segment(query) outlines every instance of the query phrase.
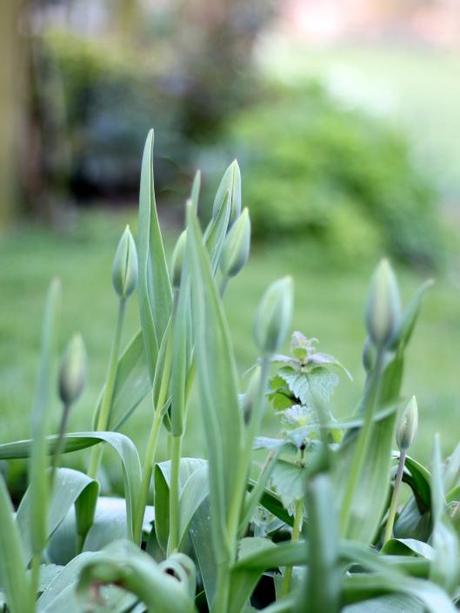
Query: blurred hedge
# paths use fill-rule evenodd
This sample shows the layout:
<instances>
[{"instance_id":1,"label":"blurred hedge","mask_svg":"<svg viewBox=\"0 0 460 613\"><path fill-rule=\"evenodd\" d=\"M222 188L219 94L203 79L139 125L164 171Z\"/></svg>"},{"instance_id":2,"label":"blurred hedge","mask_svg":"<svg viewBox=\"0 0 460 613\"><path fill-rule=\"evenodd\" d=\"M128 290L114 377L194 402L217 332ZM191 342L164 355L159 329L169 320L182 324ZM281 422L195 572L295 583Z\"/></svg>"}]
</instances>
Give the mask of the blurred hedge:
<instances>
[{"instance_id":1,"label":"blurred hedge","mask_svg":"<svg viewBox=\"0 0 460 613\"><path fill-rule=\"evenodd\" d=\"M443 261L443 234L436 206L436 194L432 181L415 166L407 139L382 120L357 111L343 108L337 100L330 97L319 84L313 83L309 87L294 91L269 91L261 103L242 113L230 124L226 149L229 155L238 155L243 171L243 188L245 204L250 207L255 237L270 239L284 235L313 237L326 246L336 259L343 260L369 256L383 249L397 258L424 267L438 267Z\"/></svg>"}]
</instances>

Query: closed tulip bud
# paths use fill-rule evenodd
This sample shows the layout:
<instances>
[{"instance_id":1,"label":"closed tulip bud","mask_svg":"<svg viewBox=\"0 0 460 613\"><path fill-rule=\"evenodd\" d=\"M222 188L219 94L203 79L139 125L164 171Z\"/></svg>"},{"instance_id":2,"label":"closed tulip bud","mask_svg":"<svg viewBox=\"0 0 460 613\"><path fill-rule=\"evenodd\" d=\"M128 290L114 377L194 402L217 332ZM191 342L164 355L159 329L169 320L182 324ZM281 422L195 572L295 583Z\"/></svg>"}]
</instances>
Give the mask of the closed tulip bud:
<instances>
[{"instance_id":1,"label":"closed tulip bud","mask_svg":"<svg viewBox=\"0 0 460 613\"><path fill-rule=\"evenodd\" d=\"M86 373L87 365L86 352L83 340L80 333L72 337L68 344L61 363L59 375L59 394L62 401L66 406L74 403L78 399L82 392L86 381Z\"/></svg>"},{"instance_id":2,"label":"closed tulip bud","mask_svg":"<svg viewBox=\"0 0 460 613\"><path fill-rule=\"evenodd\" d=\"M229 225L231 226L235 220L239 217L241 210L241 175L239 166L237 160L234 160L227 168L218 187L214 201L212 214L214 218L218 213L225 199L227 193L228 191L229 195L231 205Z\"/></svg>"},{"instance_id":3,"label":"closed tulip bud","mask_svg":"<svg viewBox=\"0 0 460 613\"><path fill-rule=\"evenodd\" d=\"M129 228L127 225L121 237L117 247L113 263L112 272L112 281L114 289L120 298L126 299L131 295L137 285L138 273L138 266L137 253L135 243Z\"/></svg>"},{"instance_id":4,"label":"closed tulip bud","mask_svg":"<svg viewBox=\"0 0 460 613\"><path fill-rule=\"evenodd\" d=\"M414 395L408 403L401 416L396 433L396 441L400 451L406 451L412 444L415 438L418 426L418 406Z\"/></svg>"},{"instance_id":5,"label":"closed tulip bud","mask_svg":"<svg viewBox=\"0 0 460 613\"><path fill-rule=\"evenodd\" d=\"M291 277L284 277L271 284L265 292L259 304L256 315L254 330L255 341L259 349L264 353L273 353L279 350L288 335L292 319L293 305L293 282Z\"/></svg>"},{"instance_id":6,"label":"closed tulip bud","mask_svg":"<svg viewBox=\"0 0 460 613\"><path fill-rule=\"evenodd\" d=\"M397 281L393 271L388 261L384 259L379 264L373 276L368 296L366 315L366 323L369 336L372 341L377 347L382 348L390 343L394 336L399 326L401 314L401 308L399 291Z\"/></svg>"},{"instance_id":7,"label":"closed tulip bud","mask_svg":"<svg viewBox=\"0 0 460 613\"><path fill-rule=\"evenodd\" d=\"M362 356L362 361L365 371L369 372L373 370L375 364L376 356L375 348L372 343L368 336L365 341Z\"/></svg>"},{"instance_id":8,"label":"closed tulip bud","mask_svg":"<svg viewBox=\"0 0 460 613\"><path fill-rule=\"evenodd\" d=\"M249 214L246 207L240 216L229 231L224 244L220 262L221 270L224 276L229 277L236 276L248 261L250 248L251 226Z\"/></svg>"},{"instance_id":9,"label":"closed tulip bud","mask_svg":"<svg viewBox=\"0 0 460 613\"><path fill-rule=\"evenodd\" d=\"M242 398L241 406L243 414L244 422L249 423L251 415L258 397L258 391L260 387L261 371L260 367L256 366L250 378L246 392Z\"/></svg>"},{"instance_id":10,"label":"closed tulip bud","mask_svg":"<svg viewBox=\"0 0 460 613\"><path fill-rule=\"evenodd\" d=\"M180 235L177 241L173 251L171 262L171 280L173 288L179 288L181 280L181 277L184 259L185 250L187 234L185 229Z\"/></svg>"}]
</instances>

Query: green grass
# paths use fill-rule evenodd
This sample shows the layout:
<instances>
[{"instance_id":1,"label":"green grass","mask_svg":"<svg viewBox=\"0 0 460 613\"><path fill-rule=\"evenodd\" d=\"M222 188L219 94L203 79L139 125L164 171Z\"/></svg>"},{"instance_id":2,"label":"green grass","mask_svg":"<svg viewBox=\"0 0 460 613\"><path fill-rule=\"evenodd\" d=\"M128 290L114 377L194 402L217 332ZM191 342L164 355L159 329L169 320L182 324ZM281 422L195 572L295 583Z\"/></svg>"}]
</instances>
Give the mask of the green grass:
<instances>
[{"instance_id":1,"label":"green grass","mask_svg":"<svg viewBox=\"0 0 460 613\"><path fill-rule=\"evenodd\" d=\"M111 285L111 262L118 238L127 221L133 221L134 210L126 214L112 215L102 212L83 215L73 230L59 233L37 228L23 228L0 241L0 285L2 293L0 312L0 442L27 437L30 431L30 409L34 390L42 313L47 285L53 275L60 276L63 286L62 321L60 339L62 349L71 334L80 330L86 343L89 357L89 379L87 389L71 414L70 428L74 430L89 429L94 406L104 377L116 314L116 303ZM343 380L335 396L337 415L343 416L351 413L362 389L363 373L360 361L364 336L363 313L368 281L375 262L364 262L358 269L344 270L325 266L308 244L255 247L248 266L229 287L225 302L241 373L250 366L257 355L252 339L252 322L255 308L263 290L271 280L289 273L295 280L295 311L294 328L320 339L320 349L337 357L352 371L354 382ZM458 442L458 408L460 401L458 378L460 335L460 292L449 279L439 279L428 297L409 351L404 393L418 397L421 424L414 451L426 461L430 456L433 433L440 431L445 452ZM149 404L145 402L124 430L143 447L146 437ZM197 424L185 445L185 453L201 454L202 448L199 409L193 407L190 419ZM399 271L403 296L407 300L422 278L408 271ZM137 306L133 300L129 307L125 341L136 330L138 318ZM60 417L57 400L54 409L56 426ZM110 472L119 470L109 463Z\"/></svg>"}]
</instances>

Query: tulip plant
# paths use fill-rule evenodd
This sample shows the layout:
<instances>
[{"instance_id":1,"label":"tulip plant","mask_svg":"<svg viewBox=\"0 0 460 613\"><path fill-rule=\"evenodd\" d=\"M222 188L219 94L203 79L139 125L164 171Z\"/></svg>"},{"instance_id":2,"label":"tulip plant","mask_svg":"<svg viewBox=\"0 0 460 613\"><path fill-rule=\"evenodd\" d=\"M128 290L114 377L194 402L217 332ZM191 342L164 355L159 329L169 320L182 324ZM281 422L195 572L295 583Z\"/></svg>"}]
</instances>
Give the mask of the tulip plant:
<instances>
[{"instance_id":1,"label":"tulip plant","mask_svg":"<svg viewBox=\"0 0 460 613\"><path fill-rule=\"evenodd\" d=\"M281 353L291 332L294 287L290 276L274 281L262 296L254 320L254 341L260 356L247 378L239 378L223 301L227 285L244 268L249 256L251 227L248 209L241 209L241 180L238 164L233 161L221 179L208 225L202 230L198 216L200 177L197 173L185 209L185 224L168 267L156 209L153 174L153 131L147 137L142 163L137 240L127 227L116 250L112 274L118 312L107 370L91 428L85 432L68 432L68 416L84 387L87 355L80 335L70 340L55 381L54 364L60 294L59 281L52 281L46 303L36 391L31 414L32 439L0 444L0 459L28 458L28 488L15 509L4 481L0 476L0 609L12 613L97 611L178 613L307 612L424 611L454 613L460 594L460 445L446 461L441 458L439 437L434 437L432 463L426 468L409 454L417 429L417 402L401 395L404 358L428 283L402 309L396 277L386 259L378 265L370 286L365 318L367 333L363 356L366 380L359 408L344 421L335 420L330 403L342 373L349 374L334 357L317 350L317 341L294 332L289 356ZM123 499L100 495L102 454L108 446L119 459L124 487ZM142 454L121 429L145 397L149 401L148 440ZM201 411L205 438L203 457L183 457L183 442L192 409ZM140 330L125 347L121 343L126 306L137 291ZM59 433L50 433L51 399L56 390L63 405ZM87 472L65 467L67 453L88 449ZM278 435L263 436L264 417L270 412L279 419ZM160 462L157 451L160 438L168 439L169 460Z\"/></svg>"}]
</instances>

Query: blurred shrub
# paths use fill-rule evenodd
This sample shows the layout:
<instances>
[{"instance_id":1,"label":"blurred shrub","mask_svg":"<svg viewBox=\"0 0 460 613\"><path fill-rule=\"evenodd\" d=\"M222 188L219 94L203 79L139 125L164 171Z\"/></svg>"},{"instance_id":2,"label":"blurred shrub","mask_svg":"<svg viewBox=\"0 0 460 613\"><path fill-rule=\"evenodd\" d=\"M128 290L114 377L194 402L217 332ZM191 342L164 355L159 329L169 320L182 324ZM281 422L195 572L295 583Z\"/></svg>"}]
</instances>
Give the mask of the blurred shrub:
<instances>
[{"instance_id":1,"label":"blurred shrub","mask_svg":"<svg viewBox=\"0 0 460 613\"><path fill-rule=\"evenodd\" d=\"M102 41L88 39L62 32L49 32L45 40L49 55L52 59L62 87L66 107L65 137L69 142L71 153L71 183L76 196L97 195L120 196L137 193L139 177L139 159L146 132L155 124L157 149L163 156L157 158L157 170L163 186L172 181L177 182L177 167L184 159L184 150L176 125L177 109L174 102L174 97L162 81L150 53L141 58L133 52L123 48L118 41L109 39ZM171 151L175 152L175 165L169 161Z\"/></svg>"},{"instance_id":2,"label":"blurred shrub","mask_svg":"<svg viewBox=\"0 0 460 613\"><path fill-rule=\"evenodd\" d=\"M442 233L436 209L436 195L430 180L419 172L411 159L409 146L404 136L387 126L383 121L354 110L344 109L316 83L306 89L294 92L273 92L265 97L263 102L241 113L230 126L228 147L232 154L237 152L244 174L243 192L246 205L250 207L254 234L260 238L269 238L285 234L315 237L329 248L331 254L343 259L369 256L382 248L397 258L422 266L438 266L442 259Z\"/></svg>"}]
</instances>

